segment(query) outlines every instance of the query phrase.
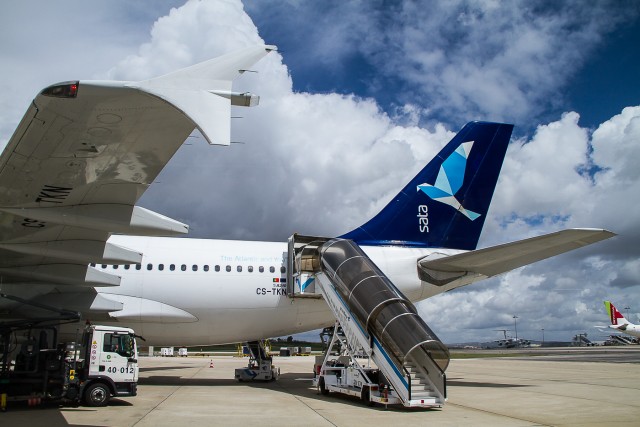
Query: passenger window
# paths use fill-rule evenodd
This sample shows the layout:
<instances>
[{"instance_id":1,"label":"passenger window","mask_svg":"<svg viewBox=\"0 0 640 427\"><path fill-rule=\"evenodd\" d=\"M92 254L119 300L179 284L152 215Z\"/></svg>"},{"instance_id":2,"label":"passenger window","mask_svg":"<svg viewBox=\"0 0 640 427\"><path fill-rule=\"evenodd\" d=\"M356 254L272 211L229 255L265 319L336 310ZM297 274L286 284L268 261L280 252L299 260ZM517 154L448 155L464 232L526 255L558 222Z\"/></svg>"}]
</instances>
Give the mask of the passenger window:
<instances>
[{"instance_id":1,"label":"passenger window","mask_svg":"<svg viewBox=\"0 0 640 427\"><path fill-rule=\"evenodd\" d=\"M96 264L95 263L91 263L90 266L92 267L96 267Z\"/></svg>"},{"instance_id":2,"label":"passenger window","mask_svg":"<svg viewBox=\"0 0 640 427\"><path fill-rule=\"evenodd\" d=\"M181 266L181 271L186 271L186 266L187 265L183 264Z\"/></svg>"},{"instance_id":3,"label":"passenger window","mask_svg":"<svg viewBox=\"0 0 640 427\"><path fill-rule=\"evenodd\" d=\"M242 266L237 266L237 272L242 272Z\"/></svg>"},{"instance_id":4,"label":"passenger window","mask_svg":"<svg viewBox=\"0 0 640 427\"><path fill-rule=\"evenodd\" d=\"M204 265L203 268L204 271L207 272L209 271L209 267L208 265Z\"/></svg>"},{"instance_id":5,"label":"passenger window","mask_svg":"<svg viewBox=\"0 0 640 427\"><path fill-rule=\"evenodd\" d=\"M280 274L281 272L282 274L286 273L286 268L283 266L281 266L280 270Z\"/></svg>"},{"instance_id":6,"label":"passenger window","mask_svg":"<svg viewBox=\"0 0 640 427\"><path fill-rule=\"evenodd\" d=\"M249 266L248 268L248 272L251 273L253 272L253 266Z\"/></svg>"},{"instance_id":7,"label":"passenger window","mask_svg":"<svg viewBox=\"0 0 640 427\"><path fill-rule=\"evenodd\" d=\"M150 270L148 271L152 270L153 266L150 262L148 265L147 263L147 270Z\"/></svg>"},{"instance_id":8,"label":"passenger window","mask_svg":"<svg viewBox=\"0 0 640 427\"><path fill-rule=\"evenodd\" d=\"M136 264L136 270L141 270L141 264Z\"/></svg>"},{"instance_id":9,"label":"passenger window","mask_svg":"<svg viewBox=\"0 0 640 427\"><path fill-rule=\"evenodd\" d=\"M215 271L218 272L220 271L220 267L219 265L215 265Z\"/></svg>"},{"instance_id":10,"label":"passenger window","mask_svg":"<svg viewBox=\"0 0 640 427\"><path fill-rule=\"evenodd\" d=\"M274 266L270 266L269 270L271 273L275 273L275 268Z\"/></svg>"},{"instance_id":11,"label":"passenger window","mask_svg":"<svg viewBox=\"0 0 640 427\"><path fill-rule=\"evenodd\" d=\"M262 266L259 267L259 272L262 273L264 273L264 267Z\"/></svg>"},{"instance_id":12,"label":"passenger window","mask_svg":"<svg viewBox=\"0 0 640 427\"><path fill-rule=\"evenodd\" d=\"M112 268L114 269L118 269L118 265L113 265Z\"/></svg>"},{"instance_id":13,"label":"passenger window","mask_svg":"<svg viewBox=\"0 0 640 427\"><path fill-rule=\"evenodd\" d=\"M229 272L231 272L231 266L229 265L226 266L226 271Z\"/></svg>"},{"instance_id":14,"label":"passenger window","mask_svg":"<svg viewBox=\"0 0 640 427\"><path fill-rule=\"evenodd\" d=\"M129 270L130 269L130 265L126 264L128 265L124 265L124 269L126 270Z\"/></svg>"},{"instance_id":15,"label":"passenger window","mask_svg":"<svg viewBox=\"0 0 640 427\"><path fill-rule=\"evenodd\" d=\"M107 265L105 264L103 264L101 265L102 269L106 269L107 267Z\"/></svg>"},{"instance_id":16,"label":"passenger window","mask_svg":"<svg viewBox=\"0 0 640 427\"><path fill-rule=\"evenodd\" d=\"M198 266L196 265L192 265L192 270L195 271L193 272L198 271Z\"/></svg>"},{"instance_id":17,"label":"passenger window","mask_svg":"<svg viewBox=\"0 0 640 427\"><path fill-rule=\"evenodd\" d=\"M175 264L171 264L169 268L172 272L173 271L175 270Z\"/></svg>"},{"instance_id":18,"label":"passenger window","mask_svg":"<svg viewBox=\"0 0 640 427\"><path fill-rule=\"evenodd\" d=\"M159 264L158 266L158 270L162 271L164 270L164 266L163 264Z\"/></svg>"}]
</instances>

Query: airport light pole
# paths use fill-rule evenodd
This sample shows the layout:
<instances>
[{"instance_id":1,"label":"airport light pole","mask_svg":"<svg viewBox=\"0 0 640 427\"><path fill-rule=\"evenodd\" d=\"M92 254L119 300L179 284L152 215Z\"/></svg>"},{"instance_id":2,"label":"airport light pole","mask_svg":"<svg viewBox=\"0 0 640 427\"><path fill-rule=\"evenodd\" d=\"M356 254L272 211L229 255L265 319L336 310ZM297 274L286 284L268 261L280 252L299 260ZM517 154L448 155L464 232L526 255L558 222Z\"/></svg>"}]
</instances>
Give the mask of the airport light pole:
<instances>
[{"instance_id":1,"label":"airport light pole","mask_svg":"<svg viewBox=\"0 0 640 427\"><path fill-rule=\"evenodd\" d=\"M545 346L544 345L544 340L545 342L544 335L544 328L541 328L542 334L542 342L541 347Z\"/></svg>"},{"instance_id":2,"label":"airport light pole","mask_svg":"<svg viewBox=\"0 0 640 427\"><path fill-rule=\"evenodd\" d=\"M518 339L517 328L517 320L518 316L514 315L513 314L514 324L515 333L515 337L516 341Z\"/></svg>"}]
</instances>

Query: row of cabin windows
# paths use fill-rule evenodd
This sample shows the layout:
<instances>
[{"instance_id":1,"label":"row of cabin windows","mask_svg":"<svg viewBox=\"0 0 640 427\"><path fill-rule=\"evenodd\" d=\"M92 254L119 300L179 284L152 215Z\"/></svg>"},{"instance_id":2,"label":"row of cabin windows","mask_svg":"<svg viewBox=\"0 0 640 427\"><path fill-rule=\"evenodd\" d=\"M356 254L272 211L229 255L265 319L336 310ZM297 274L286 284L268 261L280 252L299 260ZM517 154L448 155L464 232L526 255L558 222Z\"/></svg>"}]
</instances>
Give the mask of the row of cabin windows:
<instances>
[{"instance_id":1,"label":"row of cabin windows","mask_svg":"<svg viewBox=\"0 0 640 427\"><path fill-rule=\"evenodd\" d=\"M174 272L177 267L175 264L170 264L167 269ZM157 268L160 272L165 270L165 264L158 264ZM150 263L146 264L146 269L150 271L154 269L154 265ZM191 266L191 270L195 272L199 270L199 266L195 264ZM209 265L203 265L201 269L207 273L210 269ZM187 271L187 264L183 264L179 266L181 271ZM219 272L221 271L221 266L216 264L213 268L214 271ZM275 273L277 269L273 266L269 266L269 273ZM266 271L264 266L258 266L258 272L263 273ZM226 265L225 269L228 273L232 271L232 265ZM250 273L254 272L254 266L248 266L246 270ZM242 272L244 267L239 265L235 268L237 272ZM135 264L135 270L142 270L142 264ZM280 266L280 273L284 274L286 270L285 266ZM126 270L130 269L133 265L125 265L122 267ZM112 265L112 269L118 269L119 265ZM102 263L101 267L105 269L109 266ZM92 263L91 266L96 267L96 263Z\"/></svg>"}]
</instances>

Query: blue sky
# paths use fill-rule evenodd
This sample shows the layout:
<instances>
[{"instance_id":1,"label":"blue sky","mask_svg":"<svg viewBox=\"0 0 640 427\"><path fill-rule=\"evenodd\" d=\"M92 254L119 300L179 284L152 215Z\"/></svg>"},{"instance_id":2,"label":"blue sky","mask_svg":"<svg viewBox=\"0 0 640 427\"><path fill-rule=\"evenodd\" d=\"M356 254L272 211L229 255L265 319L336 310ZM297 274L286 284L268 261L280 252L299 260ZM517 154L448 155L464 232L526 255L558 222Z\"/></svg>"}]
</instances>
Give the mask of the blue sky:
<instances>
[{"instance_id":1,"label":"blue sky","mask_svg":"<svg viewBox=\"0 0 640 427\"><path fill-rule=\"evenodd\" d=\"M234 87L261 94L261 106L242 112L243 120L233 120L232 139L246 142L226 148L209 147L195 135L179 152L143 197L141 205L191 225L191 237L283 241L294 232L324 236L339 235L359 226L385 205L468 120L505 120L517 125L479 245L484 247L572 227L607 228L619 234L617 238L422 302L417 306L427 322L445 342L497 339L497 329L510 329L517 313L519 336L536 338L543 327L547 339L567 340L577 333L599 334L592 326L605 323L604 298L640 314L640 203L640 98L638 45L640 41L640 3L635 1L467 1L429 2L260 0L244 4L239 0L131 2L127 0L61 1L28 0L3 4L0 16L0 90L0 146L7 142L36 92L53 83L75 79L138 80L157 76L236 49L265 42L279 46L280 54L271 54L255 66L258 73L244 74Z\"/></svg>"},{"instance_id":2,"label":"blue sky","mask_svg":"<svg viewBox=\"0 0 640 427\"><path fill-rule=\"evenodd\" d=\"M396 50L402 42L392 35L408 23L417 26L426 18L425 26L431 28L430 15L443 16L454 20L440 24L434 29L442 35L431 38L428 33L422 34L426 50L442 49L452 55L465 55L459 45L469 42L464 29L454 30L459 26L455 19L464 13L472 15L474 10L490 32L493 14L507 16L499 10L478 12L486 2L397 2L390 1L350 2L345 12L344 2L337 1L317 2L274 1L248 2L246 7L264 39L278 45L292 74L294 90L316 93L336 92L374 98L390 114L399 106L408 102L429 104L429 92L422 91L418 82L405 78L400 68L394 68L392 73L379 63L395 58L384 50ZM564 50L576 50L570 43L582 43L582 51L571 57L556 76L546 76L552 99L536 107L526 120L554 117L567 110L580 111L582 125L594 127L640 98L640 87L634 83L640 73L640 61L636 52L640 37L639 6L633 1L612 2L596 1L589 4L590 13L578 13L585 6L584 2L508 2L504 8L529 9L534 22L562 16L565 21L549 28L564 33L563 25L598 31L596 37L589 37L578 31L566 31L567 47L558 46L558 55L569 55ZM516 121L522 131L531 129L532 124L518 115L503 114L497 120ZM437 111L424 120L458 124L458 118ZM510 23L507 18L495 21L495 29L501 26L513 31L525 18L519 16ZM407 16L408 3L415 3L419 12L412 18ZM478 54L489 59L496 53L484 52L480 41ZM495 47L506 46L507 40L493 40ZM334 46L326 43L336 35L341 36ZM320 46L322 55L313 55L314 46ZM551 48L542 54L550 56L557 54ZM527 93L534 94L540 88L530 87ZM589 25L595 20L601 21L601 25ZM409 61L403 65L408 68L413 65ZM427 66L420 71L430 72Z\"/></svg>"}]
</instances>

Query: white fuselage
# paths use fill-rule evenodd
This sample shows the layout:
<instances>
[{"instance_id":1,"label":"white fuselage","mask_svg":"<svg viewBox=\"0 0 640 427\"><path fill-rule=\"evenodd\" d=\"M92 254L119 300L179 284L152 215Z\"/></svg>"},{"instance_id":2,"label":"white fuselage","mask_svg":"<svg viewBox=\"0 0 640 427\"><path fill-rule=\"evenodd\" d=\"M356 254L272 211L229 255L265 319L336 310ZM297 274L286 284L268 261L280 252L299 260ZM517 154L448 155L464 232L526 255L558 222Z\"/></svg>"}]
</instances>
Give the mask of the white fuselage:
<instances>
[{"instance_id":1,"label":"white fuselage","mask_svg":"<svg viewBox=\"0 0 640 427\"><path fill-rule=\"evenodd\" d=\"M640 325L636 325L631 323L624 325L610 325L609 327L629 335L636 337L640 337Z\"/></svg>"},{"instance_id":2,"label":"white fuselage","mask_svg":"<svg viewBox=\"0 0 640 427\"><path fill-rule=\"evenodd\" d=\"M134 265L126 266L96 265L98 269L121 276L121 286L96 288L108 300L123 303L123 310L104 312L108 318L91 319L103 323L109 318L145 337L148 345L196 345L217 344L261 339L303 332L331 325L335 319L323 299L291 298L286 295L285 273L287 243L209 240L199 239L113 236L109 242L144 253L144 257L139 269ZM421 282L417 274L416 261L434 250L396 247L362 247L371 259L410 300L417 301L447 290Z\"/></svg>"}]
</instances>

